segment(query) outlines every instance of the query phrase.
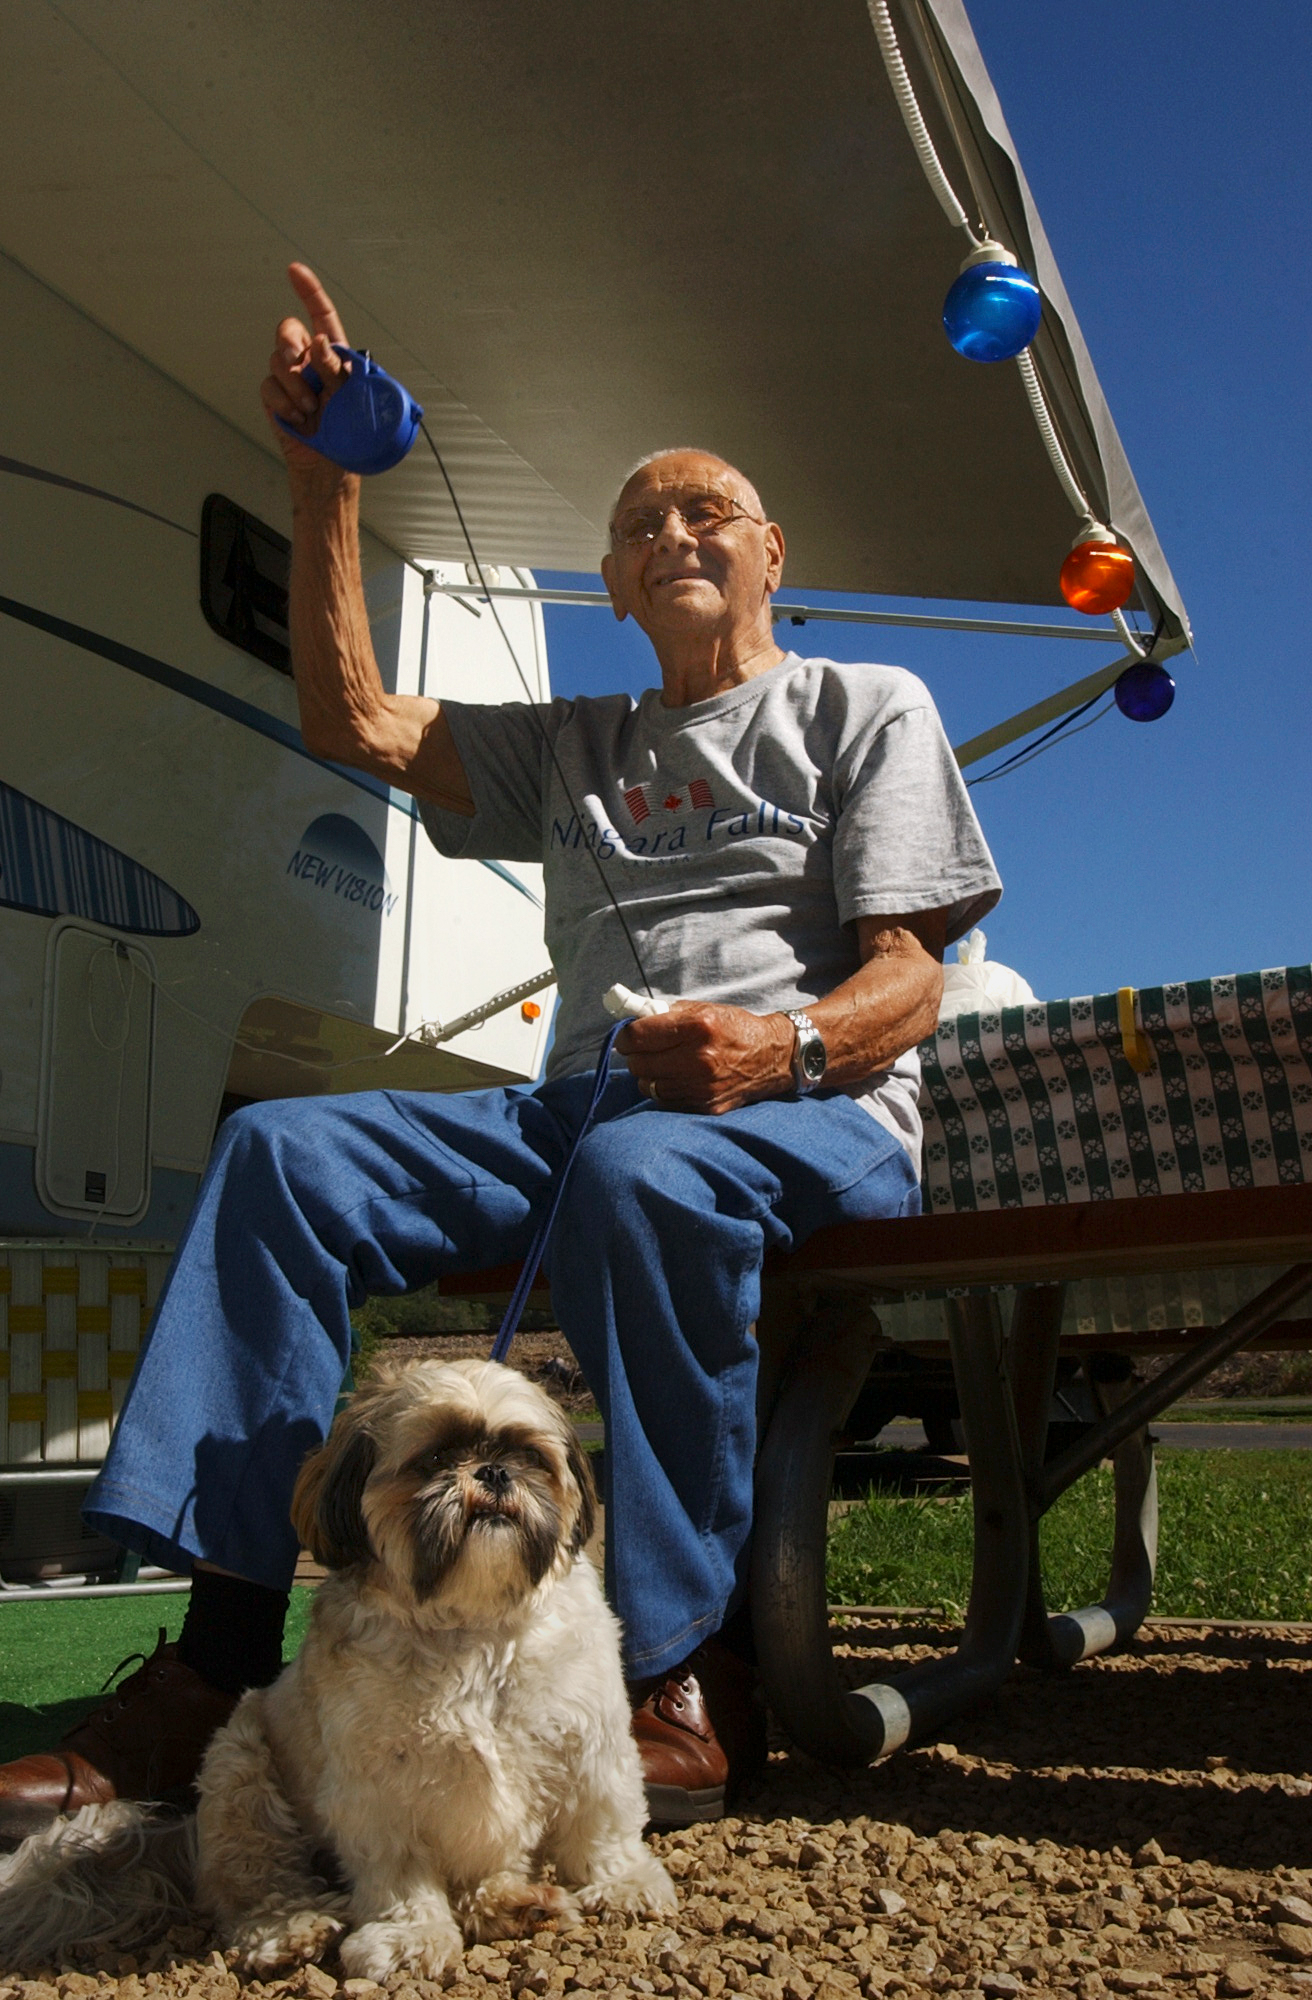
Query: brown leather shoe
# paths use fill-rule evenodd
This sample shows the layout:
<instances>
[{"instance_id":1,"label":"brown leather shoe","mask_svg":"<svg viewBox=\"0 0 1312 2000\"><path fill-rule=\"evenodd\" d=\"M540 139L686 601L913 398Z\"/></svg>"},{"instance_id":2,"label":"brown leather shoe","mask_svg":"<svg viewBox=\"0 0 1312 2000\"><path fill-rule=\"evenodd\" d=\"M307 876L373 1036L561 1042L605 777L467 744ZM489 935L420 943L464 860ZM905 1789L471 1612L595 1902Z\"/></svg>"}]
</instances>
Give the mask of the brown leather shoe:
<instances>
[{"instance_id":1,"label":"brown leather shoe","mask_svg":"<svg viewBox=\"0 0 1312 2000\"><path fill-rule=\"evenodd\" d=\"M184 1803L212 1734L229 1718L237 1698L216 1689L180 1660L162 1632L155 1652L61 1740L55 1751L30 1755L0 1767L0 1838L11 1843L46 1825L58 1814L115 1798Z\"/></svg>"},{"instance_id":2,"label":"brown leather shoe","mask_svg":"<svg viewBox=\"0 0 1312 2000\"><path fill-rule=\"evenodd\" d=\"M111 1783L76 1753L58 1750L32 1754L0 1767L0 1843L14 1844L45 1827L58 1815L78 1811L83 1805L111 1800L116 1795Z\"/></svg>"},{"instance_id":3,"label":"brown leather shoe","mask_svg":"<svg viewBox=\"0 0 1312 2000\"><path fill-rule=\"evenodd\" d=\"M673 1826L721 1818L734 1791L765 1767L767 1756L765 1712L753 1669L715 1637L708 1639L681 1665L652 1682L636 1684L630 1691L636 1703L632 1727L641 1754L651 1823Z\"/></svg>"}]
</instances>

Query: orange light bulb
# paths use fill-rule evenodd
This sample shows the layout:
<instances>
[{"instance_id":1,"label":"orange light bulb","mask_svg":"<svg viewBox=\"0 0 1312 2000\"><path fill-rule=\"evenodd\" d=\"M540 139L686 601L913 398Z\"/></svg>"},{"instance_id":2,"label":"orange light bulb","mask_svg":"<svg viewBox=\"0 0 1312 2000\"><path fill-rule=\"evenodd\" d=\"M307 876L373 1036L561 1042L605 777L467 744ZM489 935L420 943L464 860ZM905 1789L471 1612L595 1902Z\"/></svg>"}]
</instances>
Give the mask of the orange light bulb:
<instances>
[{"instance_id":1,"label":"orange light bulb","mask_svg":"<svg viewBox=\"0 0 1312 2000\"><path fill-rule=\"evenodd\" d=\"M1129 551L1112 542L1094 539L1076 542L1064 560L1060 573L1060 587L1067 602L1076 610L1087 615L1107 614L1123 606L1133 590L1135 579L1134 560Z\"/></svg>"}]
</instances>

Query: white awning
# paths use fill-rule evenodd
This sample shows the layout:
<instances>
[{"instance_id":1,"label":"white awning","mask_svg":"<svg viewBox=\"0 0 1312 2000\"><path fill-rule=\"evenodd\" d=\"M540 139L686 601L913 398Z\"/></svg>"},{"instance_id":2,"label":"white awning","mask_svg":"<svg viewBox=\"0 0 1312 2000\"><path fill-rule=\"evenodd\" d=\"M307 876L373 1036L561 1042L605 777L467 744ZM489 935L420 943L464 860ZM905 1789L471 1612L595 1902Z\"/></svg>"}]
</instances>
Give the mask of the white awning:
<instances>
[{"instance_id":1,"label":"white awning","mask_svg":"<svg viewBox=\"0 0 1312 2000\"><path fill-rule=\"evenodd\" d=\"M705 443L749 472L789 536L789 594L810 588L1049 605L1076 522L1044 452L1013 364L975 365L952 352L938 318L964 248L927 186L895 105L863 0L663 0L658 8L607 0L329 0L310 10L289 0L132 0L36 0L8 10L0 94L1 248L252 437L266 439L256 394L275 320L293 305L283 268L300 255L323 275L357 344L370 346L426 405L482 554L493 561L594 569L619 475L656 446ZM1080 482L1137 553L1147 613L1177 632L1184 613L1110 417L959 0L898 0L894 13L921 104L958 191L1040 280L1047 307L1034 354ZM420 445L400 470L367 486L366 518L393 547L421 559L465 555L430 454Z\"/></svg>"}]
</instances>

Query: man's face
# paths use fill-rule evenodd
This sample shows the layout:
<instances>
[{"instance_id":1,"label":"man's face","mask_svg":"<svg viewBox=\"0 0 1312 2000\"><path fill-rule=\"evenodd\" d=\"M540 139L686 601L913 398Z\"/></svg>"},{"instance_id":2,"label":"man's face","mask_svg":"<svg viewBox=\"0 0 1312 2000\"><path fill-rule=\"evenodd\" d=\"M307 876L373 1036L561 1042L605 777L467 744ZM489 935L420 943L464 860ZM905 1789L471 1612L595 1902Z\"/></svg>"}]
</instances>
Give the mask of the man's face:
<instances>
[{"instance_id":1,"label":"man's face","mask_svg":"<svg viewBox=\"0 0 1312 2000\"><path fill-rule=\"evenodd\" d=\"M625 486L616 505L610 553L602 560L602 573L618 618L631 615L653 640L701 633L725 637L754 628L783 571L784 541L778 525L763 520L759 500L747 480L721 460L698 452L670 453L641 468Z\"/></svg>"}]
</instances>

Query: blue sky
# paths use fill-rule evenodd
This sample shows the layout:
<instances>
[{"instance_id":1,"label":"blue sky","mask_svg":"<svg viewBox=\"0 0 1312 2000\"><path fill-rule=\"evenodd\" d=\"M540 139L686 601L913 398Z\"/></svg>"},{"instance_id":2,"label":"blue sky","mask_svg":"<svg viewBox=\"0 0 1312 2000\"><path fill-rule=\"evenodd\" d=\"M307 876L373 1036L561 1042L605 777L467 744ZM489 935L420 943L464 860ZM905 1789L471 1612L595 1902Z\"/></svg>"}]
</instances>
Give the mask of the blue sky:
<instances>
[{"instance_id":1,"label":"blue sky","mask_svg":"<svg viewBox=\"0 0 1312 2000\"><path fill-rule=\"evenodd\" d=\"M1120 433L1194 625L1198 655L1173 661L1178 699L1162 722L1136 726L1115 713L1019 772L973 793L1007 888L989 924L990 954L1022 971L1042 998L1294 962L1312 958L1307 600L1312 581L1309 214L1312 210L1312 8L1284 0L1251 0L1242 10L1202 0L967 0L968 10ZM802 652L905 664L929 681L953 741L960 741L1114 656L1093 647L813 624L792 636ZM655 671L643 637L599 612L548 610L548 645L557 693L647 686Z\"/></svg>"}]
</instances>

